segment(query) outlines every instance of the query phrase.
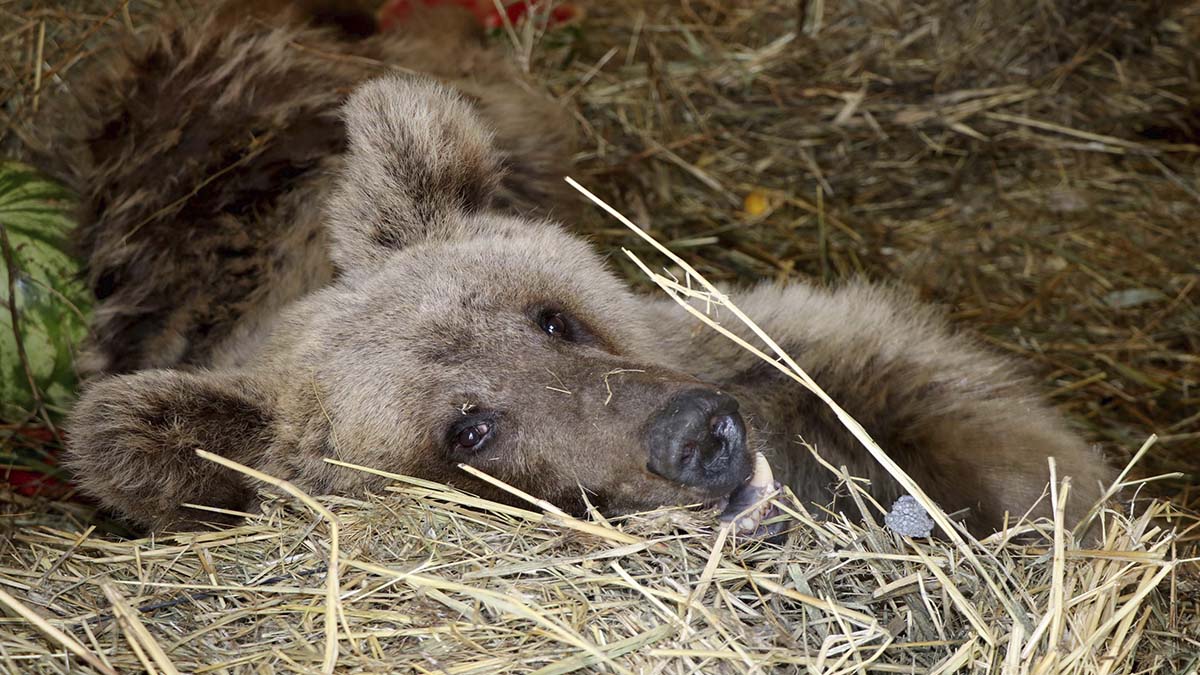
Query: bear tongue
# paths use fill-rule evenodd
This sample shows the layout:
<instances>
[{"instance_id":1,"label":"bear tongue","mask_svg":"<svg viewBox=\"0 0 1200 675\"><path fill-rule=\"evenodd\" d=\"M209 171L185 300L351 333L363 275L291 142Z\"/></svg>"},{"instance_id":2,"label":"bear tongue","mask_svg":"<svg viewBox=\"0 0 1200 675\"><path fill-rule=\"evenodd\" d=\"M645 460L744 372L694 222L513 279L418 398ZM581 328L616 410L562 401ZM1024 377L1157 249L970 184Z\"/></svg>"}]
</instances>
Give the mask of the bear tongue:
<instances>
[{"instance_id":1,"label":"bear tongue","mask_svg":"<svg viewBox=\"0 0 1200 675\"><path fill-rule=\"evenodd\" d=\"M771 539L782 533L786 526L785 521L763 525L763 521L780 515L780 510L768 501L760 504L765 498L781 489L780 483L775 480L769 463L762 453L756 453L754 471L750 478L728 497L728 503L719 516L720 523L732 523L735 534L754 538Z\"/></svg>"}]
</instances>

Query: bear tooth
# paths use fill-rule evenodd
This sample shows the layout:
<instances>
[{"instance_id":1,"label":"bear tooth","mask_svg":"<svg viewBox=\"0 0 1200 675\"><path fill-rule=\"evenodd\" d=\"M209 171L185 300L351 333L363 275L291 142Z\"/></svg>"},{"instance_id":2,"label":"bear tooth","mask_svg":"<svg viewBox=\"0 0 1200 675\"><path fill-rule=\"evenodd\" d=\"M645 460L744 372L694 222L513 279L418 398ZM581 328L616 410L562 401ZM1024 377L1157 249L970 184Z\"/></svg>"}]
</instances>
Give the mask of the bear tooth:
<instances>
[{"instance_id":1,"label":"bear tooth","mask_svg":"<svg viewBox=\"0 0 1200 675\"><path fill-rule=\"evenodd\" d=\"M750 480L749 487L759 490L765 491L771 489L775 482L770 464L762 453L758 452L755 457L755 468Z\"/></svg>"},{"instance_id":2,"label":"bear tooth","mask_svg":"<svg viewBox=\"0 0 1200 675\"><path fill-rule=\"evenodd\" d=\"M765 497L770 493L780 488L780 484L775 480L769 463L762 453L756 453L753 472L743 485L728 497L726 507L719 517L722 522L730 523L738 534L753 535L760 529L763 518L771 511L769 506L760 505L749 512L737 517L740 513Z\"/></svg>"}]
</instances>

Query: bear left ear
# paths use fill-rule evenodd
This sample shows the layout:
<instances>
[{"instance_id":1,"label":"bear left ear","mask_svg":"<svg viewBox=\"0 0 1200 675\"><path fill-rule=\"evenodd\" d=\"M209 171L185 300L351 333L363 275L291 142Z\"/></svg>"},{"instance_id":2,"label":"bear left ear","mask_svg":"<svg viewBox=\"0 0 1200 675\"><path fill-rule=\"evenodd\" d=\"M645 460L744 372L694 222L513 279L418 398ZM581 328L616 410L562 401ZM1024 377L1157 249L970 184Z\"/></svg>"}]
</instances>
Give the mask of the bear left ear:
<instances>
[{"instance_id":1,"label":"bear left ear","mask_svg":"<svg viewBox=\"0 0 1200 675\"><path fill-rule=\"evenodd\" d=\"M492 145L492 136L464 99L446 87L430 81L392 76L371 81L356 90L343 109L349 145L342 171L329 205L329 225L333 241L333 260L340 269L350 271L373 268L394 251L430 238L459 237L462 217L486 209L502 178L501 162Z\"/></svg>"}]
</instances>

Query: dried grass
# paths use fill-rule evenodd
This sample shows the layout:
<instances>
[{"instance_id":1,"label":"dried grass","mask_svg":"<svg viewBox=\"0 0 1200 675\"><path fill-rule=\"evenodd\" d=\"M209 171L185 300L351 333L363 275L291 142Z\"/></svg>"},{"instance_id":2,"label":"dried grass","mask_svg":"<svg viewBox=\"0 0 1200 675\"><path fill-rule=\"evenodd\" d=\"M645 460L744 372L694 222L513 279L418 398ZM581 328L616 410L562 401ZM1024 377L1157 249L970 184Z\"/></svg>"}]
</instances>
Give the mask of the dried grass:
<instances>
[{"instance_id":1,"label":"dried grass","mask_svg":"<svg viewBox=\"0 0 1200 675\"><path fill-rule=\"evenodd\" d=\"M683 510L666 510L613 522L590 522L489 503L435 484L398 477L388 493L363 500L319 499L333 520L293 500L271 501L265 515L233 529L152 540L109 540L45 526L28 527L8 540L0 580L41 615L118 673L153 667L162 672L317 671L330 634L338 641L338 669L377 672L569 672L602 664L614 672L760 672L782 667L817 672L933 672L1092 673L1183 672L1197 645L1182 634L1197 610L1195 580L1180 576L1179 538L1157 520L1175 516L1161 500L1134 520L1108 509L1100 515L1103 539L1095 549L1079 548L1054 520L1019 525L1033 542L1017 543L1010 533L970 544L978 564L969 563L959 547L945 541L903 539L878 527L820 513L787 497L777 502L796 518L797 529L783 548L731 541L726 530L714 537L707 517ZM14 672L57 672L67 669L66 644L25 619L10 619L0 631L0 661ZM335 522L341 537L340 575L325 575ZM331 602L326 577L338 585ZM1002 588L1010 608L989 588Z\"/></svg>"},{"instance_id":2,"label":"dried grass","mask_svg":"<svg viewBox=\"0 0 1200 675\"><path fill-rule=\"evenodd\" d=\"M585 135L578 176L711 281L802 278L821 284L860 274L912 284L988 342L1033 361L1055 401L1120 463L1139 460L1120 480L1131 492L1165 498L1097 510L1094 540L1080 540L1057 519L1023 522L985 541L909 540L886 531L859 481L830 465L830 482L858 497L855 520L782 496L776 502L796 520L795 532L782 548L735 541L706 516L675 508L614 521L492 504L438 485L399 476L386 493L359 500L294 495L267 502L265 513L238 528L150 540L121 538L117 526L77 502L5 493L0 549L0 669L12 672L256 672L330 669L370 672L798 672L1195 673L1200 667L1200 574L1197 570L1196 448L1200 446L1200 315L1196 302L1200 273L1200 56L1200 5L1194 2L1010 0L827 3L616 0L590 4L585 24L557 34L505 27L516 58L574 109ZM0 2L0 147L7 156L22 156L43 97L103 39L145 26L167 1ZM577 225L606 250L625 246L646 261L655 249L588 211ZM641 278L636 262L613 258L630 279ZM1055 483L1045 497L1059 504L1070 486Z\"/></svg>"}]
</instances>

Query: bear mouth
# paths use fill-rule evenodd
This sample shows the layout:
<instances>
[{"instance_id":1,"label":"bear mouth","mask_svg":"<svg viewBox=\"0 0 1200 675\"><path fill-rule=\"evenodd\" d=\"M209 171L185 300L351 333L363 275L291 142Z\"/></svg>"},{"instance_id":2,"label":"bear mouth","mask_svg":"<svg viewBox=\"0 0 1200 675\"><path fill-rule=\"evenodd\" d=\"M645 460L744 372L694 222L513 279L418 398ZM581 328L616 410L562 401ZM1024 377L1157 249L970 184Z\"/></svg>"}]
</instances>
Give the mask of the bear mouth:
<instances>
[{"instance_id":1,"label":"bear mouth","mask_svg":"<svg viewBox=\"0 0 1200 675\"><path fill-rule=\"evenodd\" d=\"M783 533L787 525L786 519L771 499L781 491L782 485L775 480L769 463L762 453L757 452L754 459L754 469L745 481L730 493L712 503L712 508L719 510L718 520L724 526L729 525L736 535L759 539L773 540Z\"/></svg>"}]
</instances>

